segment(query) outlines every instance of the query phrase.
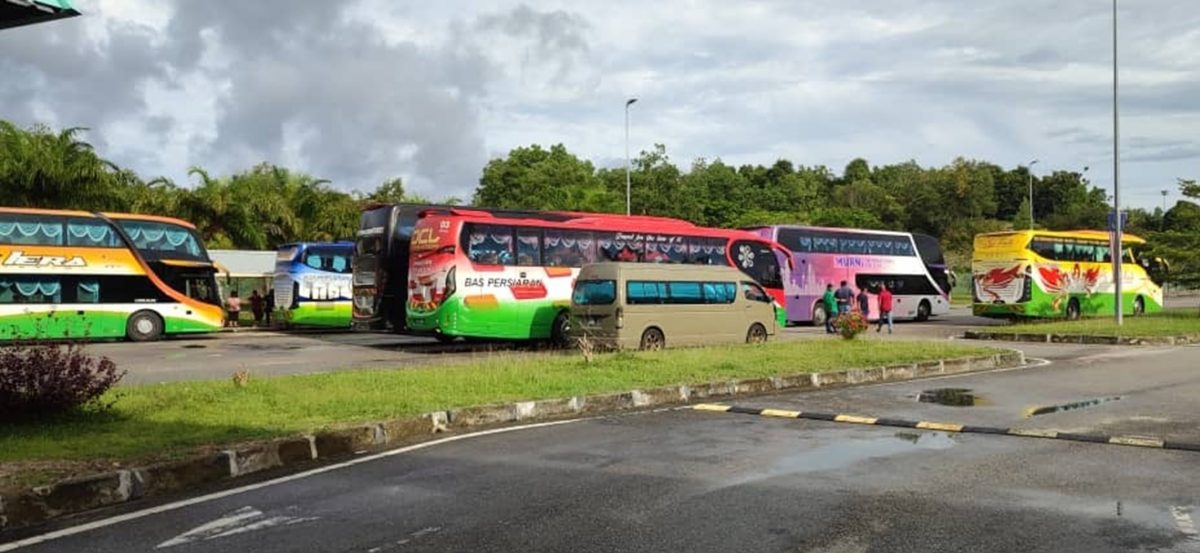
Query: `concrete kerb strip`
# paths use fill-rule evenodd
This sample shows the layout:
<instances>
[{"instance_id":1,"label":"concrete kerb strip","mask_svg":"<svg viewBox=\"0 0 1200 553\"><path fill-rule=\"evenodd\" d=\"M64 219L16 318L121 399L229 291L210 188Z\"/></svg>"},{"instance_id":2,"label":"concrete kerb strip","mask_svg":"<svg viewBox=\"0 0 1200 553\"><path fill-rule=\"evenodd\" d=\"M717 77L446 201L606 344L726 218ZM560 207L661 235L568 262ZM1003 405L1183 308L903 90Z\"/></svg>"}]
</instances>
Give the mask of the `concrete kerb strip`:
<instances>
[{"instance_id":1,"label":"concrete kerb strip","mask_svg":"<svg viewBox=\"0 0 1200 553\"><path fill-rule=\"evenodd\" d=\"M697 411L742 414L778 418L816 420L830 422L929 430L957 433L973 433L1115 445L1160 449L1200 452L1200 443L1193 443L1163 440L1159 438L1139 436L1114 436L1063 432L1046 429L1008 428L929 421L917 421L894 418L864 416L860 415L823 413L765 408L746 407L717 404L697 404L691 408Z\"/></svg>"},{"instance_id":2,"label":"concrete kerb strip","mask_svg":"<svg viewBox=\"0 0 1200 553\"><path fill-rule=\"evenodd\" d=\"M187 459L70 479L18 493L0 494L0 531L30 527L64 516L140 499L185 491L266 471L299 471L326 461L338 460L373 451L393 449L434 438L438 433L539 421L550 421L597 414L678 406L696 401L890 381L908 380L921 377L1026 366L1025 354L1017 349L997 354L822 373L812 373L631 390L627 392L460 408L391 420L327 430L312 434L233 446L224 450Z\"/></svg>"},{"instance_id":3,"label":"concrete kerb strip","mask_svg":"<svg viewBox=\"0 0 1200 553\"><path fill-rule=\"evenodd\" d=\"M1151 346L1162 346L1200 344L1200 335L1156 336L1115 336L1039 333L1023 333L967 330L963 334L964 339L1017 342L1104 345Z\"/></svg>"}]
</instances>

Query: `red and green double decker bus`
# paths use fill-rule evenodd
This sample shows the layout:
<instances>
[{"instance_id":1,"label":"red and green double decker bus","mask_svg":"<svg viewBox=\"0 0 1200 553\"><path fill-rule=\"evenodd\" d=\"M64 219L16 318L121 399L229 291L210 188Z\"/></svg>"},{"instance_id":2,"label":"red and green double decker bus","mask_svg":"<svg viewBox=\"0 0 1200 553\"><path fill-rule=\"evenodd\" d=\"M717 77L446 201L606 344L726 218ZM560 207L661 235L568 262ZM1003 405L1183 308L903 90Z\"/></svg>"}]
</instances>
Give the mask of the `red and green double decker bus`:
<instances>
[{"instance_id":1,"label":"red and green double decker bus","mask_svg":"<svg viewBox=\"0 0 1200 553\"><path fill-rule=\"evenodd\" d=\"M565 344L570 322L568 311L573 282L582 265L606 261L722 265L738 268L772 293L779 317L783 317L784 285L790 254L778 244L746 231L704 228L679 219L563 212L509 212L452 208L424 210L411 234L408 278L407 327L410 332L433 335L446 342L459 337L521 340L546 339Z\"/></svg>"}]
</instances>

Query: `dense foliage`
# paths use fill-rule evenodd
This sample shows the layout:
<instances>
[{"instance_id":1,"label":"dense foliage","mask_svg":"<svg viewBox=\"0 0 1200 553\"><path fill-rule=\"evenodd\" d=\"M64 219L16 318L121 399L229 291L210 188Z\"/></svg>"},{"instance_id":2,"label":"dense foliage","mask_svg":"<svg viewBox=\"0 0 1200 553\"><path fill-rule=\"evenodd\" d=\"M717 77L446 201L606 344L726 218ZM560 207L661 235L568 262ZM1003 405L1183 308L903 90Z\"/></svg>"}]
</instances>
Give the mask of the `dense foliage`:
<instances>
[{"instance_id":1,"label":"dense foliage","mask_svg":"<svg viewBox=\"0 0 1200 553\"><path fill-rule=\"evenodd\" d=\"M730 165L719 160L698 159L681 170L661 144L632 160L632 208L634 213L673 216L710 226L735 227L784 222L925 232L939 238L953 266L967 265L974 234L1029 225L1028 168L1007 168L985 161L958 159L943 167L923 167L912 161L875 167L863 159L852 160L840 173L823 166L802 166L781 158L770 165ZM370 195L340 191L327 180L263 163L236 174L214 177L199 167L189 171L193 182L183 187L164 179L146 180L101 158L79 135L80 128L56 132L44 127L23 129L0 120L0 191L4 205L120 211L173 215L194 222L212 248L269 249L287 241L349 238L356 229L359 210L369 202L426 201L407 194L399 178L382 183ZM625 168L598 168L558 144L547 148L537 145L514 148L507 156L491 160L483 169L471 203L482 206L533 209L557 209L619 213L625 210ZM1090 185L1081 172L1055 171L1033 178L1033 214L1036 227L1054 229L1105 229L1109 207L1105 191ZM1172 262L1175 281L1200 285L1200 204L1182 200L1168 211L1130 210L1128 230L1162 244L1157 253ZM1180 181L1185 197L1200 200L1200 187L1193 181Z\"/></svg>"}]
</instances>

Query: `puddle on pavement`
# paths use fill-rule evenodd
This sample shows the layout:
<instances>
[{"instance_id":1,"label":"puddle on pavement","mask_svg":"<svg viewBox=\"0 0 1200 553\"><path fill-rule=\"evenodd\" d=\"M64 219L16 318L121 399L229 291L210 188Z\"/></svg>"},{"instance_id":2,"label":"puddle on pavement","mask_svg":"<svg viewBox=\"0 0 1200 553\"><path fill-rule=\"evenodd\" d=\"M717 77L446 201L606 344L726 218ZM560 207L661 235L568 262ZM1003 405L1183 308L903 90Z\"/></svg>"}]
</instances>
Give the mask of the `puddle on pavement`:
<instances>
[{"instance_id":1,"label":"puddle on pavement","mask_svg":"<svg viewBox=\"0 0 1200 553\"><path fill-rule=\"evenodd\" d=\"M742 484L786 475L835 470L844 468L866 460L893 456L916 451L943 450L957 445L957 441L948 434L940 432L916 432L902 431L889 436L858 439L839 439L814 448L802 450L780 458L776 464L764 471L747 475L727 484Z\"/></svg>"},{"instance_id":2,"label":"puddle on pavement","mask_svg":"<svg viewBox=\"0 0 1200 553\"><path fill-rule=\"evenodd\" d=\"M181 346L185 349L202 349L207 348L207 346L202 344L188 344L183 346Z\"/></svg>"},{"instance_id":3,"label":"puddle on pavement","mask_svg":"<svg viewBox=\"0 0 1200 553\"><path fill-rule=\"evenodd\" d=\"M966 407L986 404L986 400L980 395L973 393L971 389L961 388L938 388L920 392L916 398L919 402L958 407Z\"/></svg>"}]
</instances>

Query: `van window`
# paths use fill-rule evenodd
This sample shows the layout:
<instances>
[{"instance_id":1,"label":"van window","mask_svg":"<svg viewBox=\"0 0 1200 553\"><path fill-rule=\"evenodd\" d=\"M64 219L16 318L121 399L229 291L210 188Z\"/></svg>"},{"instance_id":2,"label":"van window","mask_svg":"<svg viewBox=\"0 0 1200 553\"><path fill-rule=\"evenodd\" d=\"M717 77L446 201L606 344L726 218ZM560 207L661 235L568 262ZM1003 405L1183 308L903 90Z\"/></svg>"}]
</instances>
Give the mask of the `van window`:
<instances>
[{"instance_id":1,"label":"van window","mask_svg":"<svg viewBox=\"0 0 1200 553\"><path fill-rule=\"evenodd\" d=\"M615 300L615 281L611 280L583 280L576 282L573 299L573 303L580 305L607 305L612 304Z\"/></svg>"},{"instance_id":2,"label":"van window","mask_svg":"<svg viewBox=\"0 0 1200 553\"><path fill-rule=\"evenodd\" d=\"M627 281L626 303L633 305L638 304L654 304L665 303L668 298L667 287L665 282L640 281Z\"/></svg>"},{"instance_id":3,"label":"van window","mask_svg":"<svg viewBox=\"0 0 1200 553\"><path fill-rule=\"evenodd\" d=\"M703 294L705 303L714 304L726 304L733 303L736 298L736 287L735 283L729 282L705 282L703 285Z\"/></svg>"},{"instance_id":4,"label":"van window","mask_svg":"<svg viewBox=\"0 0 1200 553\"><path fill-rule=\"evenodd\" d=\"M704 303L700 282L670 282L668 285L670 303L677 304L697 304Z\"/></svg>"},{"instance_id":5,"label":"van window","mask_svg":"<svg viewBox=\"0 0 1200 553\"><path fill-rule=\"evenodd\" d=\"M743 281L742 286L744 297L749 300L758 302L769 303L772 301L769 295L758 284L750 282Z\"/></svg>"}]
</instances>

